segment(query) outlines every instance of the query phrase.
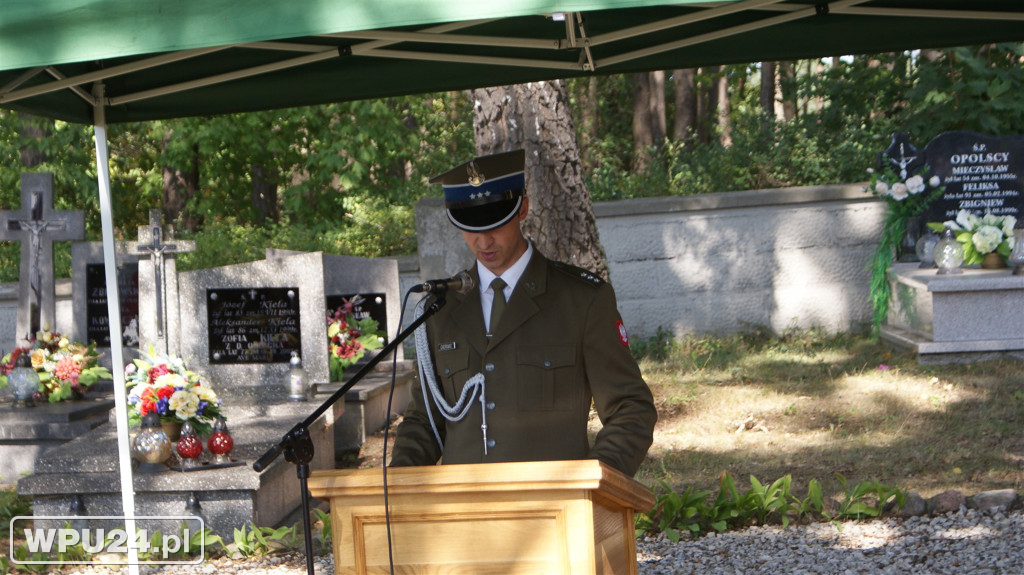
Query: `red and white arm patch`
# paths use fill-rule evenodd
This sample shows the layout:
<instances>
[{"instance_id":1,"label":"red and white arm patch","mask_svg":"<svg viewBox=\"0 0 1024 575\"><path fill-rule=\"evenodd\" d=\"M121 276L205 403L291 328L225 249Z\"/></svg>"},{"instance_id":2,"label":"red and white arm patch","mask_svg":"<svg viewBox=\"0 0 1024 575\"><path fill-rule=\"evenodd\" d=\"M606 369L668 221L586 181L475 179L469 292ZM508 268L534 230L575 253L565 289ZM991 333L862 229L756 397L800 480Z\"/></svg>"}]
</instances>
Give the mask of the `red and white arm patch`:
<instances>
[{"instance_id":1,"label":"red and white arm patch","mask_svg":"<svg viewBox=\"0 0 1024 575\"><path fill-rule=\"evenodd\" d=\"M616 324L621 345L628 347L629 343L627 332L623 322L620 319Z\"/></svg>"}]
</instances>

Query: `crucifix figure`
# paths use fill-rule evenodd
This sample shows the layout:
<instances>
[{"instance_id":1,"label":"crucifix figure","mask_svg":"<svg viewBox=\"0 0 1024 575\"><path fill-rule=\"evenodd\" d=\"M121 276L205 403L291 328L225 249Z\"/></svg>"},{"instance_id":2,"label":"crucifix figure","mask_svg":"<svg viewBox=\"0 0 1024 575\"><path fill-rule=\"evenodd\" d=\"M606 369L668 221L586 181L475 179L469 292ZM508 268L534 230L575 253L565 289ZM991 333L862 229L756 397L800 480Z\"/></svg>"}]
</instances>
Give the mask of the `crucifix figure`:
<instances>
[{"instance_id":1,"label":"crucifix figure","mask_svg":"<svg viewBox=\"0 0 1024 575\"><path fill-rule=\"evenodd\" d=\"M0 211L0 240L21 241L19 280L19 302L16 341L24 347L35 333L43 329L54 330L56 325L53 256L53 241L81 240L84 236L84 214L80 211L53 211L53 174L45 173L22 174L21 210L17 211Z\"/></svg>"},{"instance_id":2,"label":"crucifix figure","mask_svg":"<svg viewBox=\"0 0 1024 575\"><path fill-rule=\"evenodd\" d=\"M171 316L170 310L177 314L177 279L173 264L174 254L194 251L194 242L188 241L173 243L165 243L164 232L161 224L162 214L160 209L149 210L149 226L139 228L138 244L134 244L136 253L148 255L153 277L152 292L155 337L162 351L176 353L178 351L169 349L168 342L168 333L178 326ZM140 306L144 295L140 293ZM171 262L169 267L167 261Z\"/></svg>"}]
</instances>

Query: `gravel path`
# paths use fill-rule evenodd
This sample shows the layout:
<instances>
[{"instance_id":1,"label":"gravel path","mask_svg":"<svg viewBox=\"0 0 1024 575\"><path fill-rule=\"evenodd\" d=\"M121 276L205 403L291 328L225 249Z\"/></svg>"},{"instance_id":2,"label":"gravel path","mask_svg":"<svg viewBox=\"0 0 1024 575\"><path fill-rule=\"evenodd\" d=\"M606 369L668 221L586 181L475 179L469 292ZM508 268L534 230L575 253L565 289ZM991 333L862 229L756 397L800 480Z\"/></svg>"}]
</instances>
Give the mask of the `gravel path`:
<instances>
[{"instance_id":1,"label":"gravel path","mask_svg":"<svg viewBox=\"0 0 1024 575\"><path fill-rule=\"evenodd\" d=\"M1024 511L978 511L961 507L960 511L934 517L892 518L859 522L844 522L839 526L823 523L783 528L774 526L751 528L672 543L661 536L638 541L638 561L640 575L683 574L775 575L930 574L1024 575ZM215 559L198 566L170 566L139 569L143 575L214 574L255 575L304 575L305 563L300 553L239 560ZM114 570L96 565L62 571L76 575L110 575ZM317 575L333 575L333 561L329 555L315 559Z\"/></svg>"}]
</instances>

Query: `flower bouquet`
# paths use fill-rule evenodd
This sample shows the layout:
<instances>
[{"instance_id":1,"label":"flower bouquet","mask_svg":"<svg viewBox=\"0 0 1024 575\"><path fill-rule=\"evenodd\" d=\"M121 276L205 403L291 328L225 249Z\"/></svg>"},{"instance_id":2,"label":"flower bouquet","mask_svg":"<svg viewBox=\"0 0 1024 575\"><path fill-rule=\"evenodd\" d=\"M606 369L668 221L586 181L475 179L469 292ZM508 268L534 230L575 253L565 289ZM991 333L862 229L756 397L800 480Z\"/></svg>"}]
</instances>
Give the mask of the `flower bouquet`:
<instances>
[{"instance_id":1,"label":"flower bouquet","mask_svg":"<svg viewBox=\"0 0 1024 575\"><path fill-rule=\"evenodd\" d=\"M95 343L87 346L78 342L72 342L59 333L44 330L37 333L33 339L30 347L19 347L3 357L0 367L0 387L7 387L7 376L15 366L20 355L28 354L32 366L39 375L40 383L37 399L53 403L81 396L95 383L101 379L112 379L112 374L107 368L98 365L99 354L95 350Z\"/></svg>"},{"instance_id":2,"label":"flower bouquet","mask_svg":"<svg viewBox=\"0 0 1024 575\"><path fill-rule=\"evenodd\" d=\"M157 354L151 345L145 358L135 359L125 369L126 386L128 386L129 424L138 425L144 416L152 412L159 414L162 422L190 422L198 435L209 434L216 419L221 416L221 402L211 387L197 374L187 369L182 359L173 355Z\"/></svg>"},{"instance_id":3,"label":"flower bouquet","mask_svg":"<svg viewBox=\"0 0 1024 575\"><path fill-rule=\"evenodd\" d=\"M877 334L888 313L888 306L890 290L886 274L898 245L905 234L908 218L920 215L930 202L942 195L944 191L940 178L933 176L926 179L929 168L925 166L915 175L903 179L890 169L878 171L869 169L870 185L863 190L881 198L887 203L888 210L879 244L871 260L871 271L870 296L873 308L873 333Z\"/></svg>"},{"instance_id":4,"label":"flower bouquet","mask_svg":"<svg viewBox=\"0 0 1024 575\"><path fill-rule=\"evenodd\" d=\"M331 381L340 381L344 370L364 357L366 351L380 349L383 345L383 334L379 330L379 323L369 316L356 320L353 314L354 307L361 301L357 295L352 301L344 300L344 304L327 317L327 331L329 351L329 368Z\"/></svg>"},{"instance_id":5,"label":"flower bouquet","mask_svg":"<svg viewBox=\"0 0 1024 575\"><path fill-rule=\"evenodd\" d=\"M964 246L964 265L981 264L986 255L995 252L1004 258L1008 257L1014 246L1015 241L1013 231L1017 221L1013 215L997 216L987 212L984 216L979 216L967 210L960 210L957 214L956 219L941 223L930 222L926 225L931 229L941 233L947 226L954 230L958 242Z\"/></svg>"}]
</instances>

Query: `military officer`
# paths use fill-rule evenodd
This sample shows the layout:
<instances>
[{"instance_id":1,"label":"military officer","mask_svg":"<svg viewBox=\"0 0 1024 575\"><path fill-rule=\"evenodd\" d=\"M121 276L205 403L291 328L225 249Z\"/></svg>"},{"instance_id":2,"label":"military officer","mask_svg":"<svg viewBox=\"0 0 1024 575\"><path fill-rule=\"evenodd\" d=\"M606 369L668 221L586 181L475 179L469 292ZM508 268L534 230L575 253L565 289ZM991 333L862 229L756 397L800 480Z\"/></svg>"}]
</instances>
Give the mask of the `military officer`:
<instances>
[{"instance_id":1,"label":"military officer","mask_svg":"<svg viewBox=\"0 0 1024 575\"><path fill-rule=\"evenodd\" d=\"M461 232L477 263L468 271L475 286L466 293L448 292L446 305L426 322L429 357L420 357L422 390L417 390L398 429L391 466L520 461L559 460L595 458L631 476L637 471L651 443L657 416L652 395L630 353L627 338L611 286L586 270L549 260L525 239L519 226L528 213L529 199L525 194L524 153L520 150L476 158L430 180L443 185L447 217ZM592 443L588 439L587 424L592 402L603 426Z\"/></svg>"}]
</instances>

